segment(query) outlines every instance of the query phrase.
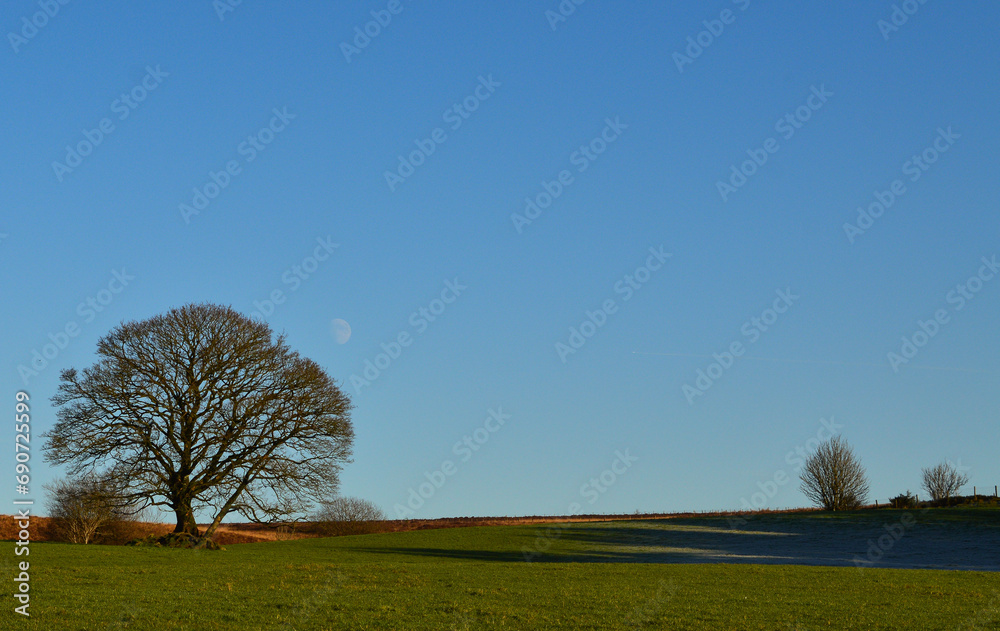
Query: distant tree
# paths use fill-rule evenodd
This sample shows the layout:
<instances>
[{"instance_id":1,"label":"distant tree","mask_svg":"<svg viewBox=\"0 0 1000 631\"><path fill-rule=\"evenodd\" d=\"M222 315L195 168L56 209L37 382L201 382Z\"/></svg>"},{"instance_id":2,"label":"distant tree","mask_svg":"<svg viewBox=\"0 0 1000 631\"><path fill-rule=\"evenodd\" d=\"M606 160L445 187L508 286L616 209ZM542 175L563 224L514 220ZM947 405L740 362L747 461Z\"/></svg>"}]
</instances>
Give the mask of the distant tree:
<instances>
[{"instance_id":1,"label":"distant tree","mask_svg":"<svg viewBox=\"0 0 1000 631\"><path fill-rule=\"evenodd\" d=\"M958 471L956 467L950 463L946 462L922 470L923 488L927 490L933 500L949 499L960 490L960 488L969 482L968 476Z\"/></svg>"},{"instance_id":2,"label":"distant tree","mask_svg":"<svg viewBox=\"0 0 1000 631\"><path fill-rule=\"evenodd\" d=\"M310 505L336 493L340 468L349 459L353 437L349 399L316 363L290 350L283 335L274 336L270 328L225 306L200 304L181 307L143 321L123 323L98 341L98 362L80 373L73 369L63 371L54 403L59 407L57 425L45 435L46 460L71 466L71 474L104 469L128 500L147 506L167 506L176 514L176 532L208 540L226 515L236 512L253 521L272 521L309 510ZM199 532L194 513L210 508L214 518L203 535Z\"/></svg>"},{"instance_id":3,"label":"distant tree","mask_svg":"<svg viewBox=\"0 0 1000 631\"><path fill-rule=\"evenodd\" d=\"M110 478L91 474L59 479L45 486L49 494L48 505L50 517L59 536L73 543L87 544L92 542L108 528L119 522L130 520L137 511L133 506L123 499Z\"/></svg>"},{"instance_id":4,"label":"distant tree","mask_svg":"<svg viewBox=\"0 0 1000 631\"><path fill-rule=\"evenodd\" d=\"M806 461L801 476L801 490L810 500L827 510L848 510L858 508L866 502L869 490L865 469L848 444L840 435L823 442Z\"/></svg>"},{"instance_id":5,"label":"distant tree","mask_svg":"<svg viewBox=\"0 0 1000 631\"><path fill-rule=\"evenodd\" d=\"M385 521L386 517L385 513L373 503L367 500L351 497L337 497L320 503L319 509L314 516L313 520L322 534L331 535L363 534L375 530L379 522Z\"/></svg>"}]
</instances>

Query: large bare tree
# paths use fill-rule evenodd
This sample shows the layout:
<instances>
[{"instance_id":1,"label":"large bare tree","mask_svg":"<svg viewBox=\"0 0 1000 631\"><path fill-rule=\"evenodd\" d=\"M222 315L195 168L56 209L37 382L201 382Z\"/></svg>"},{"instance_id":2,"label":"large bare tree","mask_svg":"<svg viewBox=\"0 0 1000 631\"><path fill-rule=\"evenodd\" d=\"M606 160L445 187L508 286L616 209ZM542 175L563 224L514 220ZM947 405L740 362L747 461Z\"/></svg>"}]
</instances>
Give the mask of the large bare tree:
<instances>
[{"instance_id":1,"label":"large bare tree","mask_svg":"<svg viewBox=\"0 0 1000 631\"><path fill-rule=\"evenodd\" d=\"M969 480L968 476L960 471L948 461L922 470L922 476L923 488L928 491L932 500L950 499L952 495L956 494Z\"/></svg>"},{"instance_id":2,"label":"large bare tree","mask_svg":"<svg viewBox=\"0 0 1000 631\"><path fill-rule=\"evenodd\" d=\"M865 469L848 444L841 436L836 436L820 444L816 452L807 459L801 474L801 490L810 500L827 510L851 510L859 507L866 502L869 491L869 483L866 477Z\"/></svg>"},{"instance_id":3,"label":"large bare tree","mask_svg":"<svg viewBox=\"0 0 1000 631\"><path fill-rule=\"evenodd\" d=\"M141 321L123 323L97 342L98 363L82 371L64 370L54 402L59 408L55 428L46 434L46 459L53 463L70 465L71 474L98 470L114 479L127 499L170 509L176 514L176 532L209 539L226 515L236 512L253 521L272 521L308 510L312 504L336 493L341 465L349 460L353 438L349 399L319 365L290 350L283 335L275 336L267 324L252 320L229 307L196 303ZM210 509L213 520L203 535L198 529L195 514Z\"/></svg>"}]
</instances>

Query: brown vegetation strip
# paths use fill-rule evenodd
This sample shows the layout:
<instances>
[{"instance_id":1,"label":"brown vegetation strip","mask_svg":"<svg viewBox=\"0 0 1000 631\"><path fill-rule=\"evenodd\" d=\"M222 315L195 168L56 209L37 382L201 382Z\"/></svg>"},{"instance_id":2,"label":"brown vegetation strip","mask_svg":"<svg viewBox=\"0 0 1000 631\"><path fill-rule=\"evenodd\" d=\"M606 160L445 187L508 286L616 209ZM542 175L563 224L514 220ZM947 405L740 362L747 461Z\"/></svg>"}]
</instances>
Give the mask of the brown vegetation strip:
<instances>
[{"instance_id":1,"label":"brown vegetation strip","mask_svg":"<svg viewBox=\"0 0 1000 631\"><path fill-rule=\"evenodd\" d=\"M552 523L639 520L738 515L742 513L734 512L679 513L553 516L491 517L463 517L430 519L390 520L367 524L365 530L372 533L404 532L418 530L486 526L526 525ZM308 538L323 536L317 523L301 522L293 525L282 524L228 523L222 525L213 538L218 543L222 545ZM173 531L174 525L163 523L140 522L128 524L128 532L119 534L112 543L123 543L128 540L154 535L161 536ZM42 542L59 540L50 518L31 516L29 531L32 541ZM0 516L0 541L13 541L18 539L17 518L12 515ZM790 509L779 511L764 511L754 514L801 512L812 509Z\"/></svg>"}]
</instances>

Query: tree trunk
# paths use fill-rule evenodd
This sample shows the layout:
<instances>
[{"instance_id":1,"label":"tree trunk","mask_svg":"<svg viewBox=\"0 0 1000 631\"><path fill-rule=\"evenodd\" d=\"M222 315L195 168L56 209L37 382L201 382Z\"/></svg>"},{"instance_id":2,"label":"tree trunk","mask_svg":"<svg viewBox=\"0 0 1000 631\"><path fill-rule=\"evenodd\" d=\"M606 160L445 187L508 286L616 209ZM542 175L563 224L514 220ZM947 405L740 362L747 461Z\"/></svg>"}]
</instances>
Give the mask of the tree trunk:
<instances>
[{"instance_id":1,"label":"tree trunk","mask_svg":"<svg viewBox=\"0 0 1000 631\"><path fill-rule=\"evenodd\" d=\"M234 493L229 499L221 508L211 524L208 527L204 536L206 539L211 537L219 526L223 518L229 513L240 494L246 489L247 485L244 483L238 487Z\"/></svg>"},{"instance_id":2,"label":"tree trunk","mask_svg":"<svg viewBox=\"0 0 1000 631\"><path fill-rule=\"evenodd\" d=\"M222 514L220 513L216 518L209 526L206 530L205 535L204 535L206 539L212 537L217 529L221 522Z\"/></svg>"},{"instance_id":3,"label":"tree trunk","mask_svg":"<svg viewBox=\"0 0 1000 631\"><path fill-rule=\"evenodd\" d=\"M178 503L175 508L176 522L174 533L187 533L199 538L200 534L192 509L190 500L186 500Z\"/></svg>"}]
</instances>

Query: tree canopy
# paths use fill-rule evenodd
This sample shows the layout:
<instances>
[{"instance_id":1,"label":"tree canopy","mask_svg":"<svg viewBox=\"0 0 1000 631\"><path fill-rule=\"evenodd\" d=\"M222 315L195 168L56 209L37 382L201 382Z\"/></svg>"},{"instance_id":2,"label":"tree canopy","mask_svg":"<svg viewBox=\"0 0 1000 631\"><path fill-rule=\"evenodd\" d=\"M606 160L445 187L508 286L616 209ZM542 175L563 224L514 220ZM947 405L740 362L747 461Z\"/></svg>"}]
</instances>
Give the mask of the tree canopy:
<instances>
[{"instance_id":1,"label":"tree canopy","mask_svg":"<svg viewBox=\"0 0 1000 631\"><path fill-rule=\"evenodd\" d=\"M961 487L969 482L969 478L950 462L946 462L922 470L922 486L930 495L932 500L949 499L959 491Z\"/></svg>"},{"instance_id":2,"label":"tree canopy","mask_svg":"<svg viewBox=\"0 0 1000 631\"><path fill-rule=\"evenodd\" d=\"M53 401L58 407L56 426L44 436L47 461L69 465L71 474L99 471L114 480L122 497L148 505L169 507L177 518L175 532L210 538L225 516L235 512L253 521L274 521L307 511L312 504L336 494L341 466L349 461L353 439L349 399L319 365L289 349L284 335L275 335L267 324L249 318L226 306L194 303L145 320L123 323L97 342L98 362L82 371L65 370ZM200 510L209 510L214 518L204 534L200 533L194 515Z\"/></svg>"},{"instance_id":3,"label":"tree canopy","mask_svg":"<svg viewBox=\"0 0 1000 631\"><path fill-rule=\"evenodd\" d=\"M869 485L865 469L848 444L841 436L836 436L822 443L806 461L801 475L801 490L806 497L827 510L850 510L862 506L867 500Z\"/></svg>"}]
</instances>

